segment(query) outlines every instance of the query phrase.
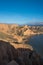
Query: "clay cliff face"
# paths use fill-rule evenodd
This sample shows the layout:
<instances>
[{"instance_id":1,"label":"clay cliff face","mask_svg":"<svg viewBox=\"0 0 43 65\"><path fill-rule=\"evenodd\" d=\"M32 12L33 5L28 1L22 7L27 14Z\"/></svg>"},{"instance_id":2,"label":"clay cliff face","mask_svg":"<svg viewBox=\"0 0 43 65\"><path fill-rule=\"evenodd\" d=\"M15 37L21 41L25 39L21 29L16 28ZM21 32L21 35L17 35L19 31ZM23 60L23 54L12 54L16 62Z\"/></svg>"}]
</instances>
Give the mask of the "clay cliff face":
<instances>
[{"instance_id":1,"label":"clay cliff face","mask_svg":"<svg viewBox=\"0 0 43 65\"><path fill-rule=\"evenodd\" d=\"M40 32L38 33L43 32L42 28L43 30L43 26L27 26L29 25L20 26L16 24L0 24L0 32L4 32L5 34L5 32L9 34L10 33L14 34L18 34L19 36L19 32L23 33L25 35L34 34L35 33ZM27 34L27 33L28 33L29 34Z\"/></svg>"},{"instance_id":2,"label":"clay cliff face","mask_svg":"<svg viewBox=\"0 0 43 65\"><path fill-rule=\"evenodd\" d=\"M10 42L21 43L26 43L29 37L33 35L39 34L43 34L43 29L42 31L43 27L43 26L27 26L29 25L20 26L16 24L0 24L0 39L5 40Z\"/></svg>"},{"instance_id":3,"label":"clay cliff face","mask_svg":"<svg viewBox=\"0 0 43 65\"><path fill-rule=\"evenodd\" d=\"M7 32L6 33L10 32L14 27L14 29L19 25L14 24L10 25L11 24L0 24L0 32L5 32L3 33Z\"/></svg>"},{"instance_id":4,"label":"clay cliff face","mask_svg":"<svg viewBox=\"0 0 43 65\"><path fill-rule=\"evenodd\" d=\"M22 43L23 39L23 38L25 35L30 35L31 33L29 32L33 32L29 29L28 30L28 26L21 26L14 24L0 24L0 39L3 39L9 41L17 42ZM27 34L27 33L28 33L29 34Z\"/></svg>"}]
</instances>

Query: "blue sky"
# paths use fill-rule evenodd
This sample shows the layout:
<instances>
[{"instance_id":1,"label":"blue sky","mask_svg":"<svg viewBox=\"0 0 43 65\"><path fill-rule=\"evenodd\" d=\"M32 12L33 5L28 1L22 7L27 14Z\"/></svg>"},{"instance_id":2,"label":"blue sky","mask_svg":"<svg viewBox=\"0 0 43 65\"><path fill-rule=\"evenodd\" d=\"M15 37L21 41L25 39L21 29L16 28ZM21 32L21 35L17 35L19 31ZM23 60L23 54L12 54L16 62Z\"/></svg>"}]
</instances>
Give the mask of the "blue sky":
<instances>
[{"instance_id":1,"label":"blue sky","mask_svg":"<svg viewBox=\"0 0 43 65\"><path fill-rule=\"evenodd\" d=\"M23 24L28 24L26 23L30 24L34 24L40 22L38 23L42 23L43 21L43 0L0 0L0 23L10 23Z\"/></svg>"}]
</instances>

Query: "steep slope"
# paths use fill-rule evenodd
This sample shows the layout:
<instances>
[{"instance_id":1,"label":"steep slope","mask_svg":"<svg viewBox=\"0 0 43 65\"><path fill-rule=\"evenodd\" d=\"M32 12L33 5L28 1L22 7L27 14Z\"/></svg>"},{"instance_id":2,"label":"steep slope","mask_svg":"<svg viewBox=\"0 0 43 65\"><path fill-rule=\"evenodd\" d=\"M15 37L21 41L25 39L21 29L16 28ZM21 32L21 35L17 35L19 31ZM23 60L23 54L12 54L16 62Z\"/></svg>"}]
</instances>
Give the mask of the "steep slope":
<instances>
[{"instance_id":1,"label":"steep slope","mask_svg":"<svg viewBox=\"0 0 43 65\"><path fill-rule=\"evenodd\" d=\"M37 54L36 51L34 51L28 48L26 48L26 47L24 48L23 47L21 48L21 47L15 48L15 45L10 44L9 42L2 41L2 40L0 41L0 65L7 65L8 64L9 65L9 64L12 64L13 65L14 62L16 65L43 65L43 61L40 56ZM13 60L14 60L14 61ZM13 62L12 62L13 61Z\"/></svg>"}]
</instances>

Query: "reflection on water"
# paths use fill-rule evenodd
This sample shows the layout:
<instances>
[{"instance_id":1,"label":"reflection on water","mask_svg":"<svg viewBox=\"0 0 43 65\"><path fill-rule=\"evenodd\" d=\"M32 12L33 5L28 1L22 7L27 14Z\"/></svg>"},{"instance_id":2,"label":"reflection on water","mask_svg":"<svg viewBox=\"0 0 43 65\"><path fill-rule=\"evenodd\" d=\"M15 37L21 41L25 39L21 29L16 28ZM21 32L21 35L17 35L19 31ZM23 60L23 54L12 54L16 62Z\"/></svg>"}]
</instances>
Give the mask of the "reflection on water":
<instances>
[{"instance_id":1,"label":"reflection on water","mask_svg":"<svg viewBox=\"0 0 43 65\"><path fill-rule=\"evenodd\" d=\"M42 56L43 56L43 35L35 35L37 36L32 36L29 41L29 44L32 45L35 50Z\"/></svg>"}]
</instances>

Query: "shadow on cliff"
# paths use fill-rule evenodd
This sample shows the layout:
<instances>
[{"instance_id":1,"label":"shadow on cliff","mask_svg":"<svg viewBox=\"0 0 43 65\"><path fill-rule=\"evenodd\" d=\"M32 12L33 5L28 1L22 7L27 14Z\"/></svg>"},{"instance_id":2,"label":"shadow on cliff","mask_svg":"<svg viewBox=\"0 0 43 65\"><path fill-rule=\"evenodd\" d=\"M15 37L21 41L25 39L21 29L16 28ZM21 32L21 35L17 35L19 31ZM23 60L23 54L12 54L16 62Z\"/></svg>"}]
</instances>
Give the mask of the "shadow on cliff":
<instances>
[{"instance_id":1,"label":"shadow on cliff","mask_svg":"<svg viewBox=\"0 0 43 65\"><path fill-rule=\"evenodd\" d=\"M16 49L8 42L7 42L0 40L0 65L6 65L13 60L16 61L17 64L20 65L43 65L43 59L41 59L41 57L34 51L29 50L31 49L20 48Z\"/></svg>"}]
</instances>

